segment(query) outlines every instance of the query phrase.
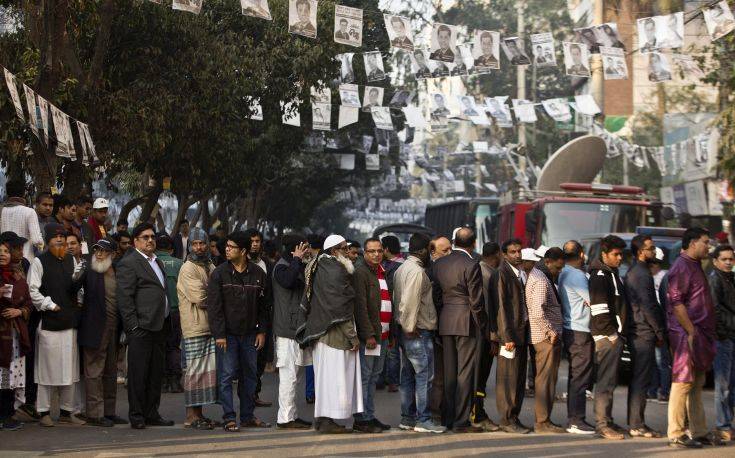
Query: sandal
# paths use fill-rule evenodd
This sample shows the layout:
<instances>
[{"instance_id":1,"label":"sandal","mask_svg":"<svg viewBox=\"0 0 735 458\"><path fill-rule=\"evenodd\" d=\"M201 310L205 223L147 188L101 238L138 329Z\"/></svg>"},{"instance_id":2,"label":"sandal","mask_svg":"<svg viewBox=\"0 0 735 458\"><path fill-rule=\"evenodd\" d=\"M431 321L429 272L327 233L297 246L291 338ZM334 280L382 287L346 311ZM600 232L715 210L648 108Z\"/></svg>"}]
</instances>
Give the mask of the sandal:
<instances>
[{"instance_id":1,"label":"sandal","mask_svg":"<svg viewBox=\"0 0 735 458\"><path fill-rule=\"evenodd\" d=\"M213 427L215 428L222 427L223 425L223 423L219 421L215 420L205 417L201 417L202 420L208 423Z\"/></svg>"},{"instance_id":2,"label":"sandal","mask_svg":"<svg viewBox=\"0 0 735 458\"><path fill-rule=\"evenodd\" d=\"M234 420L229 420L231 421L228 421L224 424L223 429L228 432L237 432L241 431L237 424Z\"/></svg>"},{"instance_id":3,"label":"sandal","mask_svg":"<svg viewBox=\"0 0 735 458\"><path fill-rule=\"evenodd\" d=\"M272 425L259 419L255 417L251 419L243 422L241 422L240 426L246 428L270 428L271 426Z\"/></svg>"},{"instance_id":4,"label":"sandal","mask_svg":"<svg viewBox=\"0 0 735 458\"><path fill-rule=\"evenodd\" d=\"M203 419L199 418L197 419L191 423L190 427L197 430L212 430L213 428L212 424L211 424Z\"/></svg>"}]
</instances>

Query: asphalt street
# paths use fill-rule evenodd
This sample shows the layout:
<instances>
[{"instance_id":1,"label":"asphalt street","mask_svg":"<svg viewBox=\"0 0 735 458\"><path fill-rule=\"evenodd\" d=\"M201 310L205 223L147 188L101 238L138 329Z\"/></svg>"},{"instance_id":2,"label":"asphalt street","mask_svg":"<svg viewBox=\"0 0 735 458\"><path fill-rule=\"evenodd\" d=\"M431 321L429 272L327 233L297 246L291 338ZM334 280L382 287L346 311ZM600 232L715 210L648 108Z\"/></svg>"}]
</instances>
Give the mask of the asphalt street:
<instances>
[{"instance_id":1,"label":"asphalt street","mask_svg":"<svg viewBox=\"0 0 735 458\"><path fill-rule=\"evenodd\" d=\"M44 429L37 424L27 424L18 432L0 432L0 457L49 455L95 457L141 456L260 456L272 452L274 457L291 456L353 456L363 457L380 456L452 456L551 457L604 456L618 458L628 456L680 456L735 457L735 443L718 449L706 448L697 451L677 450L668 447L666 439L628 439L621 441L608 441L592 436L580 436L568 434L546 435L517 435L502 433L462 434L428 434L400 431L396 428L400 419L400 395L381 390L377 394L376 413L381 420L394 426L393 430L381 434L321 435L311 431L284 431L275 429L243 430L238 433L229 433L222 430L198 431L184 428L183 394L163 394L161 412L164 417L176 420L176 426L133 430L128 427L101 428L85 426L59 426ZM660 431L666 431L666 404L649 403L647 410L647 424ZM624 426L627 388L622 386L615 391L614 415L615 421ZM276 374L265 374L262 399L276 401L277 379ZM714 419L713 393L709 389L704 396L708 425L712 428ZM533 399L526 399L520 421L527 425L533 425ZM256 414L265 421L275 423L277 406L275 401L273 407L256 409ZM566 407L564 403L556 402L552 418L554 422L565 425ZM122 417L127 415L126 391L119 385L118 412ZM299 405L300 417L312 420L312 406L306 404L302 396ZM493 386L491 382L486 408L492 418L496 418ZM204 413L211 418L219 418L222 410L217 406L209 406ZM565 376L566 368L562 366L557 391L561 393L566 385ZM588 420L592 415L592 403L588 402Z\"/></svg>"}]
</instances>

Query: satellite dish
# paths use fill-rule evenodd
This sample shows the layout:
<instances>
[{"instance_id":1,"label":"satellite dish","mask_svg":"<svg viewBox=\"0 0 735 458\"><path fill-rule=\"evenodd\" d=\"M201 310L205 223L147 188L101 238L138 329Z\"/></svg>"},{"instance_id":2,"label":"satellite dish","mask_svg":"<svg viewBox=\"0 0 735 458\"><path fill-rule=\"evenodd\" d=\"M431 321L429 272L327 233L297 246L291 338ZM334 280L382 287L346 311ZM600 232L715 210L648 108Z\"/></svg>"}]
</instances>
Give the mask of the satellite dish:
<instances>
[{"instance_id":1,"label":"satellite dish","mask_svg":"<svg viewBox=\"0 0 735 458\"><path fill-rule=\"evenodd\" d=\"M607 148L603 139L594 135L585 135L569 142L557 150L548 160L541 171L537 181L537 191L562 191L559 185L563 183L591 183L602 168L606 157Z\"/></svg>"}]
</instances>

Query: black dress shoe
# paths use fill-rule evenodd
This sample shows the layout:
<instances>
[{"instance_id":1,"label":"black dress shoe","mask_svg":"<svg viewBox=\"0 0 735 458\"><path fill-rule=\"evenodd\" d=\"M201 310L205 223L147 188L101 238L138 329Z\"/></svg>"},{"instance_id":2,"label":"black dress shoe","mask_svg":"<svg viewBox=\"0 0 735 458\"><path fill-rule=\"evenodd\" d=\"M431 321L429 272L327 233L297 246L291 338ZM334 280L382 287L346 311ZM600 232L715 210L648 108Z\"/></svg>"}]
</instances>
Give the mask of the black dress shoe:
<instances>
[{"instance_id":1,"label":"black dress shoe","mask_svg":"<svg viewBox=\"0 0 735 458\"><path fill-rule=\"evenodd\" d=\"M146 426L145 422L137 421L131 421L130 424L131 428L134 429L144 429L147 427Z\"/></svg>"},{"instance_id":2,"label":"black dress shoe","mask_svg":"<svg viewBox=\"0 0 735 458\"><path fill-rule=\"evenodd\" d=\"M150 426L163 426L165 427L174 426L175 422L171 420L167 420L161 417L157 417L157 418L150 419L146 419L145 421L145 425Z\"/></svg>"},{"instance_id":3,"label":"black dress shoe","mask_svg":"<svg viewBox=\"0 0 735 458\"><path fill-rule=\"evenodd\" d=\"M278 429L297 429L302 430L311 429L311 425L302 423L296 420L295 420L285 423L277 423L276 425Z\"/></svg>"},{"instance_id":4,"label":"black dress shoe","mask_svg":"<svg viewBox=\"0 0 735 458\"><path fill-rule=\"evenodd\" d=\"M682 448L702 448L702 443L698 441L692 439L685 434L669 441L669 446L673 447Z\"/></svg>"},{"instance_id":5,"label":"black dress shoe","mask_svg":"<svg viewBox=\"0 0 735 458\"><path fill-rule=\"evenodd\" d=\"M724 442L718 437L711 433L706 434L706 435L692 439L704 445L711 446L725 446L727 442Z\"/></svg>"},{"instance_id":6,"label":"black dress shoe","mask_svg":"<svg viewBox=\"0 0 735 458\"><path fill-rule=\"evenodd\" d=\"M110 420L115 424L118 425L124 425L128 424L128 421L123 418L116 415L109 415L111 416L106 416L104 417Z\"/></svg>"},{"instance_id":7,"label":"black dress shoe","mask_svg":"<svg viewBox=\"0 0 735 458\"><path fill-rule=\"evenodd\" d=\"M378 420L377 418L373 418L371 421L372 424L379 427L384 431L390 430L391 428L391 426L383 423Z\"/></svg>"}]
</instances>

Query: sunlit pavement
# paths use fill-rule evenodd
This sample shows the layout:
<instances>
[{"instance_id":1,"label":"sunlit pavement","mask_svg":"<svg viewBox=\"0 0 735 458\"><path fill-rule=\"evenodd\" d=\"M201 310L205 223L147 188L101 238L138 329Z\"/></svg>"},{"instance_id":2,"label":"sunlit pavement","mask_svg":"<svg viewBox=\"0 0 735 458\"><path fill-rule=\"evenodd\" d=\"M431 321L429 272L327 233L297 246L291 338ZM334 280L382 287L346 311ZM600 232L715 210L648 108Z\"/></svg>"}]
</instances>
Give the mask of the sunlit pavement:
<instances>
[{"instance_id":1,"label":"sunlit pavement","mask_svg":"<svg viewBox=\"0 0 735 458\"><path fill-rule=\"evenodd\" d=\"M376 412L381 420L394 426L393 430L381 434L321 435L311 431L284 431L273 428L244 430L238 433L228 433L221 430L197 431L183 428L184 411L182 394L163 394L161 412L165 418L172 418L178 423L175 427L133 430L125 426L110 428L63 426L43 428L36 424L26 424L23 430L15 432L0 432L0 456L26 456L49 455L108 457L129 456L262 456L270 452L274 458L285 456L458 456L505 456L520 457L533 456L562 457L603 455L616 458L624 456L735 456L735 444L717 449L709 448L693 451L678 451L668 447L666 439L627 439L623 441L606 441L595 437L566 434L550 435L516 435L501 433L430 435L397 430L400 417L400 395L378 390ZM666 423L666 405L650 403L647 409L647 425L664 432ZM624 425L627 388L623 386L616 390L614 416L617 422ZM265 374L263 399L276 401L277 378L274 374ZM709 389L704 396L708 425L712 428L714 419L713 393ZM526 399L520 421L529 426L533 424L533 399ZM261 419L275 424L277 406L255 409ZM566 408L564 403L556 402L553 415L553 422L564 424ZM122 417L127 415L126 393L120 386L118 412ZM311 420L313 409L301 398L299 407L302 418ZM496 418L492 383L486 407L492 418ZM205 415L217 419L222 413L217 405L205 409ZM564 367L560 371L559 393L566 384ZM588 402L588 421L592 415L592 403Z\"/></svg>"}]
</instances>

